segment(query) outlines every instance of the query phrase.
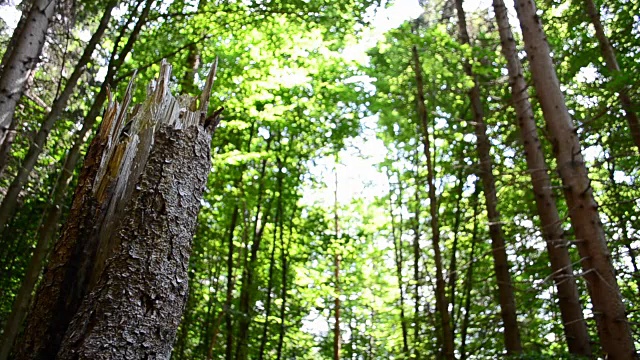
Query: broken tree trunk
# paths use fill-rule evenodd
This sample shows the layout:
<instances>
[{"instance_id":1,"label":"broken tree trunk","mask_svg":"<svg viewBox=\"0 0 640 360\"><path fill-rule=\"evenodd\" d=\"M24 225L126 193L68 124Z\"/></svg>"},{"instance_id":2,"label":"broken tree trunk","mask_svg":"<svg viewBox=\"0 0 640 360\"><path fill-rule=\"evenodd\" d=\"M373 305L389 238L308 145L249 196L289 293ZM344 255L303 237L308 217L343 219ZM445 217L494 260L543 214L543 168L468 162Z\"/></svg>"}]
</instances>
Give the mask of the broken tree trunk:
<instances>
[{"instance_id":1,"label":"broken tree trunk","mask_svg":"<svg viewBox=\"0 0 640 360\"><path fill-rule=\"evenodd\" d=\"M89 147L74 196L70 215L55 248L25 325L25 333L17 347L19 351L17 359L45 359L57 354L57 359L140 358L168 358L187 296L187 271L192 239L203 191L210 168L210 140L218 121L219 111L205 120L215 69L211 71L200 100L187 96L173 97L168 90L171 66L163 61L158 83L150 85L146 102L129 112L132 84L128 87L122 105L110 100L99 131Z\"/></svg>"}]
</instances>

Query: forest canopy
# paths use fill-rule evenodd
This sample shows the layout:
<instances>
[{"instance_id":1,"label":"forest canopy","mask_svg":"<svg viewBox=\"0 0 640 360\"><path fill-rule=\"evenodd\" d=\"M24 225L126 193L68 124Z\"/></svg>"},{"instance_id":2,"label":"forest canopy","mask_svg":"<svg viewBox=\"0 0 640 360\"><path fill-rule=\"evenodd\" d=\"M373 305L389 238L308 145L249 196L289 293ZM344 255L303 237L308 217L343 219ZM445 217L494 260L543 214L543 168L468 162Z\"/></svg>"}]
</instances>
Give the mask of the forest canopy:
<instances>
[{"instance_id":1,"label":"forest canopy","mask_svg":"<svg viewBox=\"0 0 640 360\"><path fill-rule=\"evenodd\" d=\"M26 0L19 2L0 1L0 295L1 360L70 358L255 359L636 359L640 348L640 185L640 3L626 0L516 0L512 2L461 0L263 0Z\"/></svg>"}]
</instances>

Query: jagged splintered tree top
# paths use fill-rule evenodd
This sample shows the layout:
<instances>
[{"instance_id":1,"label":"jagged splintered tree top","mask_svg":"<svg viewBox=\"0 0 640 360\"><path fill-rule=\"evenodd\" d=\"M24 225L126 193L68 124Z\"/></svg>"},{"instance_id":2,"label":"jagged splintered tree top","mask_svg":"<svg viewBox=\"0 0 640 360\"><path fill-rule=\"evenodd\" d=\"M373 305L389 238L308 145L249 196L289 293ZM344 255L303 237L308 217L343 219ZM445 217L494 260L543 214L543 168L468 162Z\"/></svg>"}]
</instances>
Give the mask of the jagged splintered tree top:
<instances>
[{"instance_id":1,"label":"jagged splintered tree top","mask_svg":"<svg viewBox=\"0 0 640 360\"><path fill-rule=\"evenodd\" d=\"M207 78L202 94L199 98L188 95L180 95L176 98L169 91L169 81L172 67L166 60L162 61L158 78L150 83L147 88L147 98L143 103L135 106L132 110L128 111L133 91L134 74L126 90L121 104L115 102L109 90L109 103L105 112L104 119L97 136L106 147L94 184L94 192L100 200L104 191L112 181L118 181L115 191L125 194L127 191L125 182L131 184L137 177L135 173L129 173L142 160L139 156L146 156L153 143L155 130L162 125L171 126L176 129L187 128L200 124L208 131L213 132L218 124L223 107L215 111L210 117L206 117L209 105L211 90L217 69L217 58Z\"/></svg>"}]
</instances>

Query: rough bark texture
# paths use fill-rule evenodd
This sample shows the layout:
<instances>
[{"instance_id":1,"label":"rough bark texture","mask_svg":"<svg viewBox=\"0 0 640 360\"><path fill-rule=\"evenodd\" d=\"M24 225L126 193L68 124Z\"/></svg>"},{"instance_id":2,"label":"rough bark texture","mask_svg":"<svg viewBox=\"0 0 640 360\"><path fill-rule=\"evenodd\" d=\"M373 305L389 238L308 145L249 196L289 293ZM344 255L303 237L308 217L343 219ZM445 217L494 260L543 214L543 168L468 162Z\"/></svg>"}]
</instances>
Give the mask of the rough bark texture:
<instances>
[{"instance_id":1,"label":"rough bark texture","mask_svg":"<svg viewBox=\"0 0 640 360\"><path fill-rule=\"evenodd\" d=\"M35 67L39 61L39 57L45 42L46 33L55 10L56 0L36 0L32 5L22 27L17 27L15 31L19 31L20 35L11 50L10 55L6 56L6 63L2 64L2 72L0 78L0 145L10 146L4 142L12 139L8 132L14 120L14 114L16 106L27 84L29 74ZM6 159L0 165L0 173L4 170Z\"/></svg>"},{"instance_id":2,"label":"rough bark texture","mask_svg":"<svg viewBox=\"0 0 640 360\"><path fill-rule=\"evenodd\" d=\"M582 154L579 139L562 94L543 29L535 4L532 0L517 0L515 4L535 85L557 161L557 170L561 178L572 224L575 231L583 272L593 305L593 311L603 349L611 359L630 359L637 356L611 259L601 221Z\"/></svg>"},{"instance_id":3,"label":"rough bark texture","mask_svg":"<svg viewBox=\"0 0 640 360\"><path fill-rule=\"evenodd\" d=\"M428 122L428 116L425 101L422 68L416 46L413 46L412 51L417 89L417 96L416 101L418 113L420 120L421 135L427 163L427 172L428 194L430 202L430 221L432 233L431 235L434 254L434 260L436 267L436 308L440 318L440 322L443 341L443 351L445 359L455 359L454 350L453 334L451 328L449 310L449 304L447 299L443 272L442 257L440 247L440 237L438 215L438 202L436 196L434 177L434 172L430 149L430 144Z\"/></svg>"},{"instance_id":4,"label":"rough bark texture","mask_svg":"<svg viewBox=\"0 0 640 360\"><path fill-rule=\"evenodd\" d=\"M608 70L614 75L622 72L617 61L614 49L605 33L600 17L600 13L593 0L584 0L586 10L594 27L596 36ZM640 150L640 123L638 118L637 111L628 94L628 89L624 88L618 89L620 101L631 132L631 136L639 152Z\"/></svg>"},{"instance_id":5,"label":"rough bark texture","mask_svg":"<svg viewBox=\"0 0 640 360\"><path fill-rule=\"evenodd\" d=\"M78 81L85 70L86 66L90 60L93 52L109 24L111 17L111 11L116 4L112 0L105 10L97 29L84 50L73 72L67 81L64 89L53 104L50 111L33 140L17 174L11 183L0 205L0 231L4 228L15 211L18 196L37 162L39 156L44 148L44 145L53 126L64 110L69 99L75 90Z\"/></svg>"},{"instance_id":6,"label":"rough bark texture","mask_svg":"<svg viewBox=\"0 0 640 360\"><path fill-rule=\"evenodd\" d=\"M482 180L488 218L490 236L492 240L492 251L499 295L499 301L504 328L504 338L507 355L514 355L522 352L522 347L517 319L516 306L505 246L505 242L500 215L497 209L497 197L494 177L492 172L493 168L490 153L490 143L486 133L486 125L484 121L484 114L477 77L473 73L471 65L468 59L464 62L465 73L474 80L474 85L469 94L475 127L475 132L477 144L477 151L480 162L480 170L479 175ZM462 43L471 45L467 31L466 20L461 0L456 0L459 30Z\"/></svg>"},{"instance_id":7,"label":"rough bark texture","mask_svg":"<svg viewBox=\"0 0 640 360\"><path fill-rule=\"evenodd\" d=\"M539 138L532 108L529 100L528 89L521 64L518 58L516 46L508 19L507 11L503 0L494 0L493 4L501 40L502 51L507 61L512 98L512 104L515 110L520 131L525 151L526 159L541 225L541 232L546 243L551 265L552 275L558 291L557 295L567 343L570 353L590 357L591 353L590 341L580 302L579 295L568 250L568 246L556 204L548 171Z\"/></svg>"},{"instance_id":8,"label":"rough bark texture","mask_svg":"<svg viewBox=\"0 0 640 360\"><path fill-rule=\"evenodd\" d=\"M111 100L106 111L100 131L90 145L75 194L69 219L56 246L25 326L25 334L19 348L18 359L47 359L58 353L58 358L99 358L98 353L108 358L138 358L146 354L167 355L166 347L171 346L186 297L186 268L201 192L210 168L209 149L210 132L202 124L213 78L208 79L199 109L195 109L195 99L181 96L177 101L168 91L169 65L163 64L157 89L150 88L148 100L132 115L130 135L124 132L132 84L128 88L122 106ZM134 333L145 338L144 343L133 343ZM215 128L216 119L210 127ZM156 332L149 332L155 326Z\"/></svg>"}]
</instances>

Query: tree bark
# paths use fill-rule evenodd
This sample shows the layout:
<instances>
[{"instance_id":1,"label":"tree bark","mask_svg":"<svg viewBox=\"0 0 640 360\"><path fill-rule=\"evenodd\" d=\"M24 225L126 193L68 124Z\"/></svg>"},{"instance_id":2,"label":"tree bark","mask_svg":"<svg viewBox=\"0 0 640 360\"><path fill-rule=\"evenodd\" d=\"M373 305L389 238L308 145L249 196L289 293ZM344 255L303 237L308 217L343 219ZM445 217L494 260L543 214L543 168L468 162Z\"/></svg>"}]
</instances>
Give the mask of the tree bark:
<instances>
[{"instance_id":1,"label":"tree bark","mask_svg":"<svg viewBox=\"0 0 640 360\"><path fill-rule=\"evenodd\" d=\"M428 115L425 103L424 88L422 72L422 66L420 62L417 48L414 44L412 51L417 89L416 105L420 123L421 134L427 165L427 173L428 193L430 204L430 223L432 232L431 236L434 253L434 260L436 268L436 307L439 314L443 343L443 351L445 359L454 359L454 344L451 329L448 300L447 300L443 269L442 258L440 246L440 236L438 214L438 204L436 193L434 178L434 164L432 160L429 135Z\"/></svg>"},{"instance_id":2,"label":"tree bark","mask_svg":"<svg viewBox=\"0 0 640 360\"><path fill-rule=\"evenodd\" d=\"M518 324L515 300L506 251L506 245L499 213L497 209L497 197L494 177L492 172L493 168L490 153L490 143L486 133L486 125L484 121L484 113L478 81L472 70L470 60L466 59L463 65L465 72L474 82L474 86L468 93L471 104L477 144L477 151L480 162L480 176L482 180L489 223L489 230L492 241L492 252L494 260L494 266L498 287L499 301L504 328L504 338L507 355L514 355L522 352L522 348ZM471 45L467 30L466 19L462 4L463 0L456 0L456 5L460 38L463 44Z\"/></svg>"},{"instance_id":3,"label":"tree bark","mask_svg":"<svg viewBox=\"0 0 640 360\"><path fill-rule=\"evenodd\" d=\"M14 30L20 34L17 38L13 47L9 47L10 54L4 56L7 62L2 64L2 70L0 78L0 147L4 148L7 154L15 134L11 135L8 130L15 127L15 120L14 115L16 106L24 91L28 80L28 74L37 66L46 38L46 34L56 6L56 0L35 0L31 6L23 24ZM0 159L0 176L5 169L7 158Z\"/></svg>"},{"instance_id":4,"label":"tree bark","mask_svg":"<svg viewBox=\"0 0 640 360\"><path fill-rule=\"evenodd\" d=\"M557 288L559 305L569 352L580 356L591 357L591 350L590 341L580 302L578 289L573 273L572 264L568 250L568 243L564 236L564 232L556 204L545 158L538 135L532 107L529 100L528 89L521 64L518 58L516 46L509 22L506 6L502 0L492 0L502 45L502 51L507 61L511 89L512 103L516 113L519 128L524 146L526 159L537 209L540 218L541 232L546 243L551 265L552 276Z\"/></svg>"},{"instance_id":5,"label":"tree bark","mask_svg":"<svg viewBox=\"0 0 640 360\"><path fill-rule=\"evenodd\" d=\"M599 11L593 0L584 0L585 7L588 15L594 28L596 37L598 41L607 68L613 76L618 76L621 72L615 53L615 51L604 31L603 25L602 25ZM624 85L618 89L618 93L630 130L632 139L640 152L640 124L637 113L637 110L628 94L628 90Z\"/></svg>"},{"instance_id":6,"label":"tree bark","mask_svg":"<svg viewBox=\"0 0 640 360\"><path fill-rule=\"evenodd\" d=\"M526 51L529 58L534 85L540 102L557 162L557 170L561 178L572 224L575 231L583 272L592 301L593 311L604 352L612 359L630 359L637 356L629 325L626 318L625 309L617 282L600 217L597 204L594 198L577 133L566 105L550 54L550 50L535 4L533 0L517 0L515 4L523 35Z\"/></svg>"},{"instance_id":7,"label":"tree bark","mask_svg":"<svg viewBox=\"0 0 640 360\"><path fill-rule=\"evenodd\" d=\"M111 17L111 11L116 5L116 1L110 1L106 8L98 26L94 34L86 46L80 58L60 95L54 102L51 109L33 140L17 174L10 184L4 197L0 205L0 231L2 231L14 213L19 195L28 178L37 162L39 156L42 152L49 134L55 123L59 118L64 110L69 99L73 93L79 80L91 58L93 52L103 35L109 24Z\"/></svg>"}]
</instances>

